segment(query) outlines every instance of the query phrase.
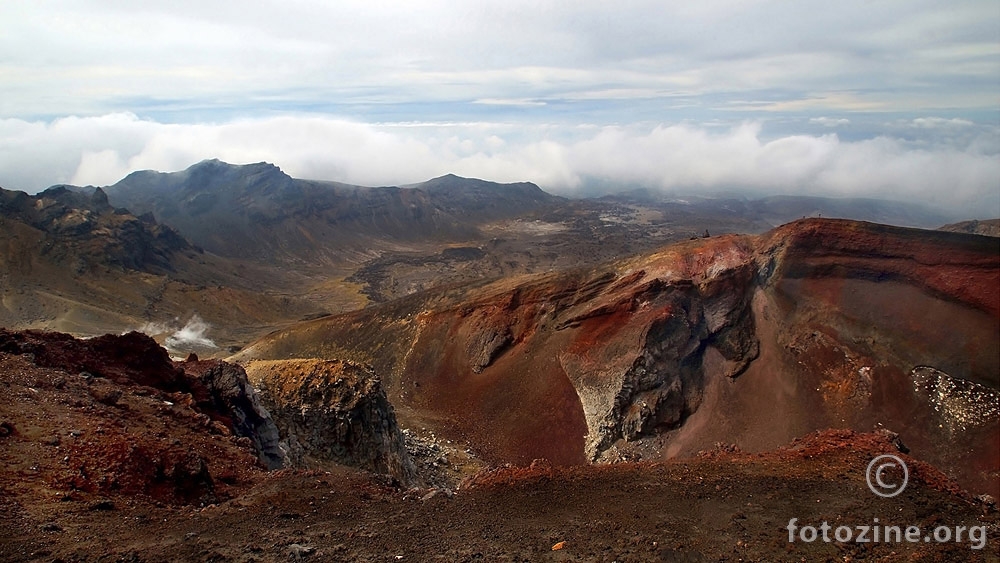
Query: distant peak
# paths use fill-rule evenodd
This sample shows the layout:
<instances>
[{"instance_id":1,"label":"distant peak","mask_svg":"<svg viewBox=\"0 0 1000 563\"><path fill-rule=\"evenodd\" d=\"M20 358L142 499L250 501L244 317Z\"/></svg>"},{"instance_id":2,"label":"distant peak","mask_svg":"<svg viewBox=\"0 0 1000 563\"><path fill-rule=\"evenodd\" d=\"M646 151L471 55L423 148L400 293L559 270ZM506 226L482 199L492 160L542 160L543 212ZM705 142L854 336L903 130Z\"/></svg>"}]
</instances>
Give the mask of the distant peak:
<instances>
[{"instance_id":1,"label":"distant peak","mask_svg":"<svg viewBox=\"0 0 1000 563\"><path fill-rule=\"evenodd\" d=\"M167 175L177 179L199 178L199 181L209 181L214 178L242 178L254 176L262 178L266 177L287 176L275 165L264 162L245 164L233 164L217 159L209 159L197 163L180 172L167 173Z\"/></svg>"},{"instance_id":2,"label":"distant peak","mask_svg":"<svg viewBox=\"0 0 1000 563\"><path fill-rule=\"evenodd\" d=\"M486 182L483 180L459 176L453 173L449 173L438 177L434 177L422 183L426 185L436 185L445 184L449 185L457 183L480 182Z\"/></svg>"},{"instance_id":3,"label":"distant peak","mask_svg":"<svg viewBox=\"0 0 1000 563\"><path fill-rule=\"evenodd\" d=\"M94 191L91 196L91 203L99 208L103 208L110 207L109 199L105 191L101 188L97 187Z\"/></svg>"},{"instance_id":4,"label":"distant peak","mask_svg":"<svg viewBox=\"0 0 1000 563\"><path fill-rule=\"evenodd\" d=\"M50 186L37 195L39 195L39 197L58 198L65 194L70 193L69 186L62 184Z\"/></svg>"},{"instance_id":5,"label":"distant peak","mask_svg":"<svg viewBox=\"0 0 1000 563\"><path fill-rule=\"evenodd\" d=\"M245 164L233 164L217 159L208 159L195 164L189 167L186 172L229 171L237 172L241 171L259 173L274 173L285 174L279 167L271 163L265 162L261 162Z\"/></svg>"},{"instance_id":6,"label":"distant peak","mask_svg":"<svg viewBox=\"0 0 1000 563\"><path fill-rule=\"evenodd\" d=\"M428 187L436 187L479 186L514 187L512 186L523 187L527 186L537 188L535 184L528 182L505 183L475 178L464 177L451 173L425 181L422 185Z\"/></svg>"},{"instance_id":7,"label":"distant peak","mask_svg":"<svg viewBox=\"0 0 1000 563\"><path fill-rule=\"evenodd\" d=\"M212 168L230 168L235 166L233 165L218 159L206 159L188 167L188 171L189 170Z\"/></svg>"}]
</instances>

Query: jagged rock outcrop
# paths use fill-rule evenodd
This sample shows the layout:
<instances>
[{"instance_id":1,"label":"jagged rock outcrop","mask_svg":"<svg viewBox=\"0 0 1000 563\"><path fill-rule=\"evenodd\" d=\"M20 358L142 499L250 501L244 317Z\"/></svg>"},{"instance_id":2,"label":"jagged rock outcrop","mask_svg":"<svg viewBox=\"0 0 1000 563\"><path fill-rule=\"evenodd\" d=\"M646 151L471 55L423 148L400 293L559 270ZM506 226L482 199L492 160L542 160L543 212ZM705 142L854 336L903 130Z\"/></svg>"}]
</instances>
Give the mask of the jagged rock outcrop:
<instances>
[{"instance_id":1,"label":"jagged rock outcrop","mask_svg":"<svg viewBox=\"0 0 1000 563\"><path fill-rule=\"evenodd\" d=\"M749 305L752 257L749 248L732 239L702 246L702 257L714 266L705 270L677 269L677 255L668 253L646 263L646 269L627 273L604 290L598 299L587 300L582 311L578 305L559 328L576 328L574 342L558 356L562 366L579 394L587 423L586 456L596 460L618 439L633 440L679 426L700 405L706 381L705 365L704 355L710 347L725 360L725 377L736 377L756 356L759 349Z\"/></svg>"},{"instance_id":2,"label":"jagged rock outcrop","mask_svg":"<svg viewBox=\"0 0 1000 563\"><path fill-rule=\"evenodd\" d=\"M467 338L466 351L472 371L477 374L481 372L512 343L514 338L508 325L509 320L503 312L513 312L517 306L517 294L513 293L506 302L500 303L491 307L465 311L469 334Z\"/></svg>"},{"instance_id":3,"label":"jagged rock outcrop","mask_svg":"<svg viewBox=\"0 0 1000 563\"><path fill-rule=\"evenodd\" d=\"M481 419L462 425L472 431L481 424L497 425L496 417L510 419L513 427L536 446L551 440L563 446L581 424L586 428L577 455L595 461L618 440L634 441L680 426L699 406L708 377L735 377L756 357L758 346L750 303L755 272L752 247L746 237L721 237L710 242L683 246L607 271L583 277L565 275L523 285L455 307L418 314L419 329L402 368L412 381L401 394L421 406L441 405L461 421L463 405L443 395L461 395L470 409L486 406ZM551 420L530 421L514 412L503 412L492 406L509 398L521 409L539 403L564 401L575 397L582 412L545 413ZM705 355L711 350L720 368L707 375ZM481 379L462 379L462 368L481 375ZM552 424L552 419L581 416L567 424ZM571 451L566 452L558 462L572 461ZM697 256L688 253L696 245Z\"/></svg>"},{"instance_id":4,"label":"jagged rock outcrop","mask_svg":"<svg viewBox=\"0 0 1000 563\"><path fill-rule=\"evenodd\" d=\"M736 377L757 354L758 347L750 301L756 272L751 238L731 236L683 245L606 270L546 275L517 283L501 282L475 290L472 299L458 291L433 299L433 308L423 310L419 299L402 300L386 306L387 312L375 308L343 317L345 332L328 333L329 319L313 322L317 338L337 341L360 353L366 345L386 352L370 356L379 373L387 373L393 398L410 407L442 413L493 460L512 459L528 462L543 456L563 464L597 459L618 440L635 441L680 426L700 405L707 377ZM301 333L283 337L281 345L295 347ZM705 374L706 353L714 357L712 376ZM255 345L242 354L250 359L259 351Z\"/></svg>"},{"instance_id":5,"label":"jagged rock outcrop","mask_svg":"<svg viewBox=\"0 0 1000 563\"><path fill-rule=\"evenodd\" d=\"M237 435L250 438L261 462L269 469L278 469L284 465L284 454L279 446L280 438L278 428L248 380L248 376L241 366L218 360L193 360L178 363L189 378L196 378L203 386L193 386L195 404L203 411L220 413L221 421Z\"/></svg>"},{"instance_id":6,"label":"jagged rock outcrop","mask_svg":"<svg viewBox=\"0 0 1000 563\"><path fill-rule=\"evenodd\" d=\"M390 475L405 484L413 483L417 474L406 450L403 436L397 423L395 413L377 376L367 367L347 361L283 360L250 363L246 369L278 426L288 465L296 467L308 467L327 462L340 463Z\"/></svg>"},{"instance_id":7,"label":"jagged rock outcrop","mask_svg":"<svg viewBox=\"0 0 1000 563\"><path fill-rule=\"evenodd\" d=\"M189 243L171 228L157 223L151 216L137 217L127 210L112 208L105 192L99 187L89 194L62 186L54 186L34 196L0 189L0 223L9 234L27 229L43 235L35 252L54 261L70 265L76 274L98 267L112 266L128 270L161 272L171 270L171 256L177 252L191 250Z\"/></svg>"},{"instance_id":8,"label":"jagged rock outcrop","mask_svg":"<svg viewBox=\"0 0 1000 563\"><path fill-rule=\"evenodd\" d=\"M28 486L43 487L48 498L55 489L64 501L81 500L90 495L139 495L168 504L208 504L231 498L263 474L263 467L245 426L226 425L241 418L241 402L225 391L228 377L190 377L172 364L165 351L150 338L138 333L81 340L61 333L0 331L0 386L7 390L0 399L1 425L9 429L0 458L5 469L31 464L31 475L9 470ZM103 499L98 506L111 506Z\"/></svg>"},{"instance_id":9,"label":"jagged rock outcrop","mask_svg":"<svg viewBox=\"0 0 1000 563\"><path fill-rule=\"evenodd\" d=\"M30 331L17 332L0 329L0 352L18 355L30 355L37 366L61 369L71 373L85 373L89 376L106 378L120 385L142 385L168 392L187 392L190 388L182 370L173 365L167 352L151 338L141 333L133 332L122 335L107 335L85 340L58 332Z\"/></svg>"}]
</instances>

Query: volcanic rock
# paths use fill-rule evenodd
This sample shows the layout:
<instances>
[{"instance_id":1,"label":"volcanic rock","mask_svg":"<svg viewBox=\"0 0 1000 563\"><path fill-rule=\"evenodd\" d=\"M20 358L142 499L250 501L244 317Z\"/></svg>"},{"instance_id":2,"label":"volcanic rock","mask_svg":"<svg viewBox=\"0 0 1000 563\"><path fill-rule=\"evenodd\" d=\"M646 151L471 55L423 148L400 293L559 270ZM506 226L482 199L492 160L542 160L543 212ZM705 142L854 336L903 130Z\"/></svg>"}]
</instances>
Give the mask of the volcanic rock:
<instances>
[{"instance_id":1,"label":"volcanic rock","mask_svg":"<svg viewBox=\"0 0 1000 563\"><path fill-rule=\"evenodd\" d=\"M136 171L107 189L111 200L139 213L152 213L161 221L171 225L197 245L222 256L256 259L271 263L300 264L303 260L315 262L338 261L345 252L367 252L381 240L407 241L422 240L466 240L476 235L478 222L524 214L561 200L530 183L500 184L448 175L411 188L388 187L376 188L294 179L269 162L235 166L217 160L207 160L175 173Z\"/></svg>"},{"instance_id":2,"label":"volcanic rock","mask_svg":"<svg viewBox=\"0 0 1000 563\"><path fill-rule=\"evenodd\" d=\"M3 487L12 494L38 494L70 501L117 495L136 495L163 504L194 504L228 498L262 471L252 449L208 433L201 419L205 414L174 400L181 392L169 392L160 388L96 376L86 376L75 371L72 361L65 365L72 371L39 365L31 353L15 354L0 351L0 384L6 391L0 402L0 413L9 428L27 429L4 437L4 446L0 451L0 463L5 469ZM43 359L72 358L60 354L60 345L68 344L84 354L84 342L52 338L48 343L34 335L17 334L29 341ZM119 378L127 374L120 363L106 371Z\"/></svg>"},{"instance_id":3,"label":"volcanic rock","mask_svg":"<svg viewBox=\"0 0 1000 563\"><path fill-rule=\"evenodd\" d=\"M201 361L194 359L178 363L189 378L196 378L204 387L195 386L194 390L197 394L193 397L196 405L205 412L219 413L221 422L236 435L249 438L262 463L269 469L277 469L284 465L284 455L279 446L280 437L278 428L263 405L259 396L250 384L246 373L242 367L219 360L207 360Z\"/></svg>"},{"instance_id":4,"label":"volcanic rock","mask_svg":"<svg viewBox=\"0 0 1000 563\"><path fill-rule=\"evenodd\" d=\"M0 352L19 355L30 354L35 364L45 367L62 369L69 373L87 373L89 377L94 375L108 379L120 385L140 385L152 387L168 392L187 391L189 387L182 371L174 366L165 350L151 338L141 333L133 332L122 335L106 335L86 340L77 339L68 334L38 331L15 332L0 328Z\"/></svg>"},{"instance_id":5,"label":"volcanic rock","mask_svg":"<svg viewBox=\"0 0 1000 563\"><path fill-rule=\"evenodd\" d=\"M112 208L105 192L99 188L88 194L62 186L54 186L34 196L0 189L0 221L10 221L16 224L5 225L5 230L16 231L25 227L45 234L45 239L38 251L57 261L69 263L77 262L76 269L85 269L111 265L130 270L157 271L169 270L172 253L191 249L190 245L173 229L150 220L137 217L126 210Z\"/></svg>"},{"instance_id":6,"label":"volcanic rock","mask_svg":"<svg viewBox=\"0 0 1000 563\"><path fill-rule=\"evenodd\" d=\"M403 483L412 483L416 476L413 464L405 448L404 438L397 424L395 413L378 378L368 367L348 361L294 360L251 362L246 370L278 426L288 465L295 467L312 467L332 462L353 466L390 475Z\"/></svg>"}]
</instances>

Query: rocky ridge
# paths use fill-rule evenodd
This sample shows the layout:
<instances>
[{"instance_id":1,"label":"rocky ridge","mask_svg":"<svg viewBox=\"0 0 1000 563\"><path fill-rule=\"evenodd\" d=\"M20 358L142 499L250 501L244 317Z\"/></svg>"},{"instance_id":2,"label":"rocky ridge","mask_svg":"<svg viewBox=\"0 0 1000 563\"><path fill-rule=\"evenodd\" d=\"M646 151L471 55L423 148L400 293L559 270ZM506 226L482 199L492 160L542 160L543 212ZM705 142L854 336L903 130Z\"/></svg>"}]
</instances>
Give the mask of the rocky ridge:
<instances>
[{"instance_id":1,"label":"rocky ridge","mask_svg":"<svg viewBox=\"0 0 1000 563\"><path fill-rule=\"evenodd\" d=\"M118 204L141 213L150 213L179 230L186 238L221 256L281 263L301 267L310 262L332 263L372 256L371 251L426 241L446 242L476 238L478 222L533 213L559 200L530 183L504 184L447 176L407 188L393 187L371 188L338 183L294 179L270 163L234 165L209 159L176 173L136 172L107 188L108 196Z\"/></svg>"},{"instance_id":2,"label":"rocky ridge","mask_svg":"<svg viewBox=\"0 0 1000 563\"><path fill-rule=\"evenodd\" d=\"M250 439L264 466L269 469L277 469L285 466L286 454L280 446L279 428L250 383L247 374L242 367L219 360L208 360L200 361L192 354L188 359L174 365L180 365L187 378L198 381L203 385L204 391L192 396L193 403L203 410L227 413L221 422L236 434ZM202 387L196 387L195 392L202 391Z\"/></svg>"},{"instance_id":3,"label":"rocky ridge","mask_svg":"<svg viewBox=\"0 0 1000 563\"><path fill-rule=\"evenodd\" d=\"M0 325L10 329L45 329L86 337L141 329L154 333L162 341L197 316L224 334L215 336L223 350L234 343L233 336L245 331L260 331L259 325L302 318L319 310L318 304L273 288L287 277L269 274L268 268L233 262L203 251L165 224L156 222L152 214L136 215L125 209L112 207L103 189L56 186L36 195L0 190ZM246 343L246 335L236 342Z\"/></svg>"},{"instance_id":4,"label":"rocky ridge","mask_svg":"<svg viewBox=\"0 0 1000 563\"><path fill-rule=\"evenodd\" d=\"M89 499L97 509L112 509L114 503L102 504L109 495L131 495L166 504L207 504L233 497L255 480L263 468L254 441L226 422L252 415L241 411L241 405L224 403L215 391L221 385L187 377L150 338L136 333L81 341L62 334L0 331L0 385L5 391L0 406L0 418L11 431L5 438L2 453L5 486L15 487L9 494L28 494L69 502Z\"/></svg>"},{"instance_id":5,"label":"rocky ridge","mask_svg":"<svg viewBox=\"0 0 1000 563\"><path fill-rule=\"evenodd\" d=\"M962 222L945 225L939 228L939 230L945 231L975 234L987 236L1000 237L1000 218L996 219L963 221Z\"/></svg>"},{"instance_id":6,"label":"rocky ridge","mask_svg":"<svg viewBox=\"0 0 1000 563\"><path fill-rule=\"evenodd\" d=\"M144 393L168 394L170 406L190 409L206 428L215 434L247 438L264 467L281 466L281 454L277 447L277 430L269 414L261 405L242 368L216 360L199 362L194 356L187 362L173 362L165 350L148 336L135 332L119 336L109 335L82 341L65 334L34 331L13 332L0 328L0 353L24 356L36 366L61 370L69 374L77 374L88 382L98 401L114 406L125 392L136 388L145 389Z\"/></svg>"},{"instance_id":7,"label":"rocky ridge","mask_svg":"<svg viewBox=\"0 0 1000 563\"><path fill-rule=\"evenodd\" d=\"M174 230L157 222L152 215L135 216L127 210L112 207L104 191L98 188L90 194L79 193L63 186L54 186L34 196L0 189L0 223L6 233L6 237L36 239L36 247L31 251L51 260L69 265L70 269L79 273L108 266L130 270L159 272L171 269L171 257L175 253L192 249L189 243ZM17 272L19 266L28 267L28 262L17 259L27 251L21 248L15 256L8 255L8 268Z\"/></svg>"},{"instance_id":8,"label":"rocky ridge","mask_svg":"<svg viewBox=\"0 0 1000 563\"><path fill-rule=\"evenodd\" d=\"M7 191L0 199L0 285L8 288L0 305L0 323L9 328L54 330L85 336L159 327L158 341L183 327L196 314L212 326L219 355L293 321L362 308L367 302L382 302L437 287L601 264L705 233L759 233L788 218L813 215L846 216L905 224L940 224L945 220L898 202L796 198L675 197L651 192L572 200L555 197L529 183L502 184L450 175L403 187L368 187L292 178L267 162L237 166L211 159L173 173L140 171L107 188L56 186L36 196ZM186 348L179 355L193 350L207 357L213 352Z\"/></svg>"}]
</instances>

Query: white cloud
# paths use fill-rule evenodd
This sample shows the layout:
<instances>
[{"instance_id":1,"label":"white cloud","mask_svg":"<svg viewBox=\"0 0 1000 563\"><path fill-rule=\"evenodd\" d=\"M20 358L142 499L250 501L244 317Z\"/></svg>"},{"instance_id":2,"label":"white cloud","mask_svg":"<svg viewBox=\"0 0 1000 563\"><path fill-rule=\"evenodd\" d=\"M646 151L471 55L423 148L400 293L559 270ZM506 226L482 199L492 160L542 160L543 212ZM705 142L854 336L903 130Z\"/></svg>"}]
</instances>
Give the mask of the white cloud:
<instances>
[{"instance_id":1,"label":"white cloud","mask_svg":"<svg viewBox=\"0 0 1000 563\"><path fill-rule=\"evenodd\" d=\"M396 185L412 183L448 173L500 181L532 181L551 191L573 195L597 179L601 185L638 185L685 191L746 188L757 192L820 195L851 195L918 201L977 216L1000 215L997 181L1000 176L1000 131L986 128L962 147L954 143L918 144L888 137L846 142L834 134L764 137L760 121L726 128L687 125L575 127L569 130L543 125L457 123L372 125L318 116L285 116L211 124L162 124L125 113L95 117L67 118L46 122L0 119L0 186L35 191L57 182L103 185L113 183L131 171L142 169L176 171L209 157L236 163L271 161L294 177L334 180L365 185Z\"/></svg>"},{"instance_id":2,"label":"white cloud","mask_svg":"<svg viewBox=\"0 0 1000 563\"><path fill-rule=\"evenodd\" d=\"M911 125L913 127L925 129L946 128L959 128L970 127L974 125L972 121L956 118L951 119L936 117L928 117L924 118L917 118L912 120Z\"/></svg>"},{"instance_id":3,"label":"white cloud","mask_svg":"<svg viewBox=\"0 0 1000 563\"><path fill-rule=\"evenodd\" d=\"M484 105L511 106L542 106L547 105L543 101L524 99L510 99L488 98L474 100L472 103Z\"/></svg>"},{"instance_id":4,"label":"white cloud","mask_svg":"<svg viewBox=\"0 0 1000 563\"><path fill-rule=\"evenodd\" d=\"M821 125L827 127L834 127L845 126L850 124L850 120L845 118L837 118L819 117L817 118L810 118L809 122Z\"/></svg>"},{"instance_id":5,"label":"white cloud","mask_svg":"<svg viewBox=\"0 0 1000 563\"><path fill-rule=\"evenodd\" d=\"M136 169L179 170L208 157L236 163L272 161L294 176L375 185L412 183L449 172L499 181L531 180L550 190L576 194L590 186L639 185L682 190L747 188L765 192L860 195L922 201L976 216L1000 215L1000 132L997 107L1000 14L995 0L915 1L822 0L665 2L654 0L543 2L516 0L445 1L295 0L199 1L3 0L0 13L0 187L36 191L54 183L109 184Z\"/></svg>"}]
</instances>

